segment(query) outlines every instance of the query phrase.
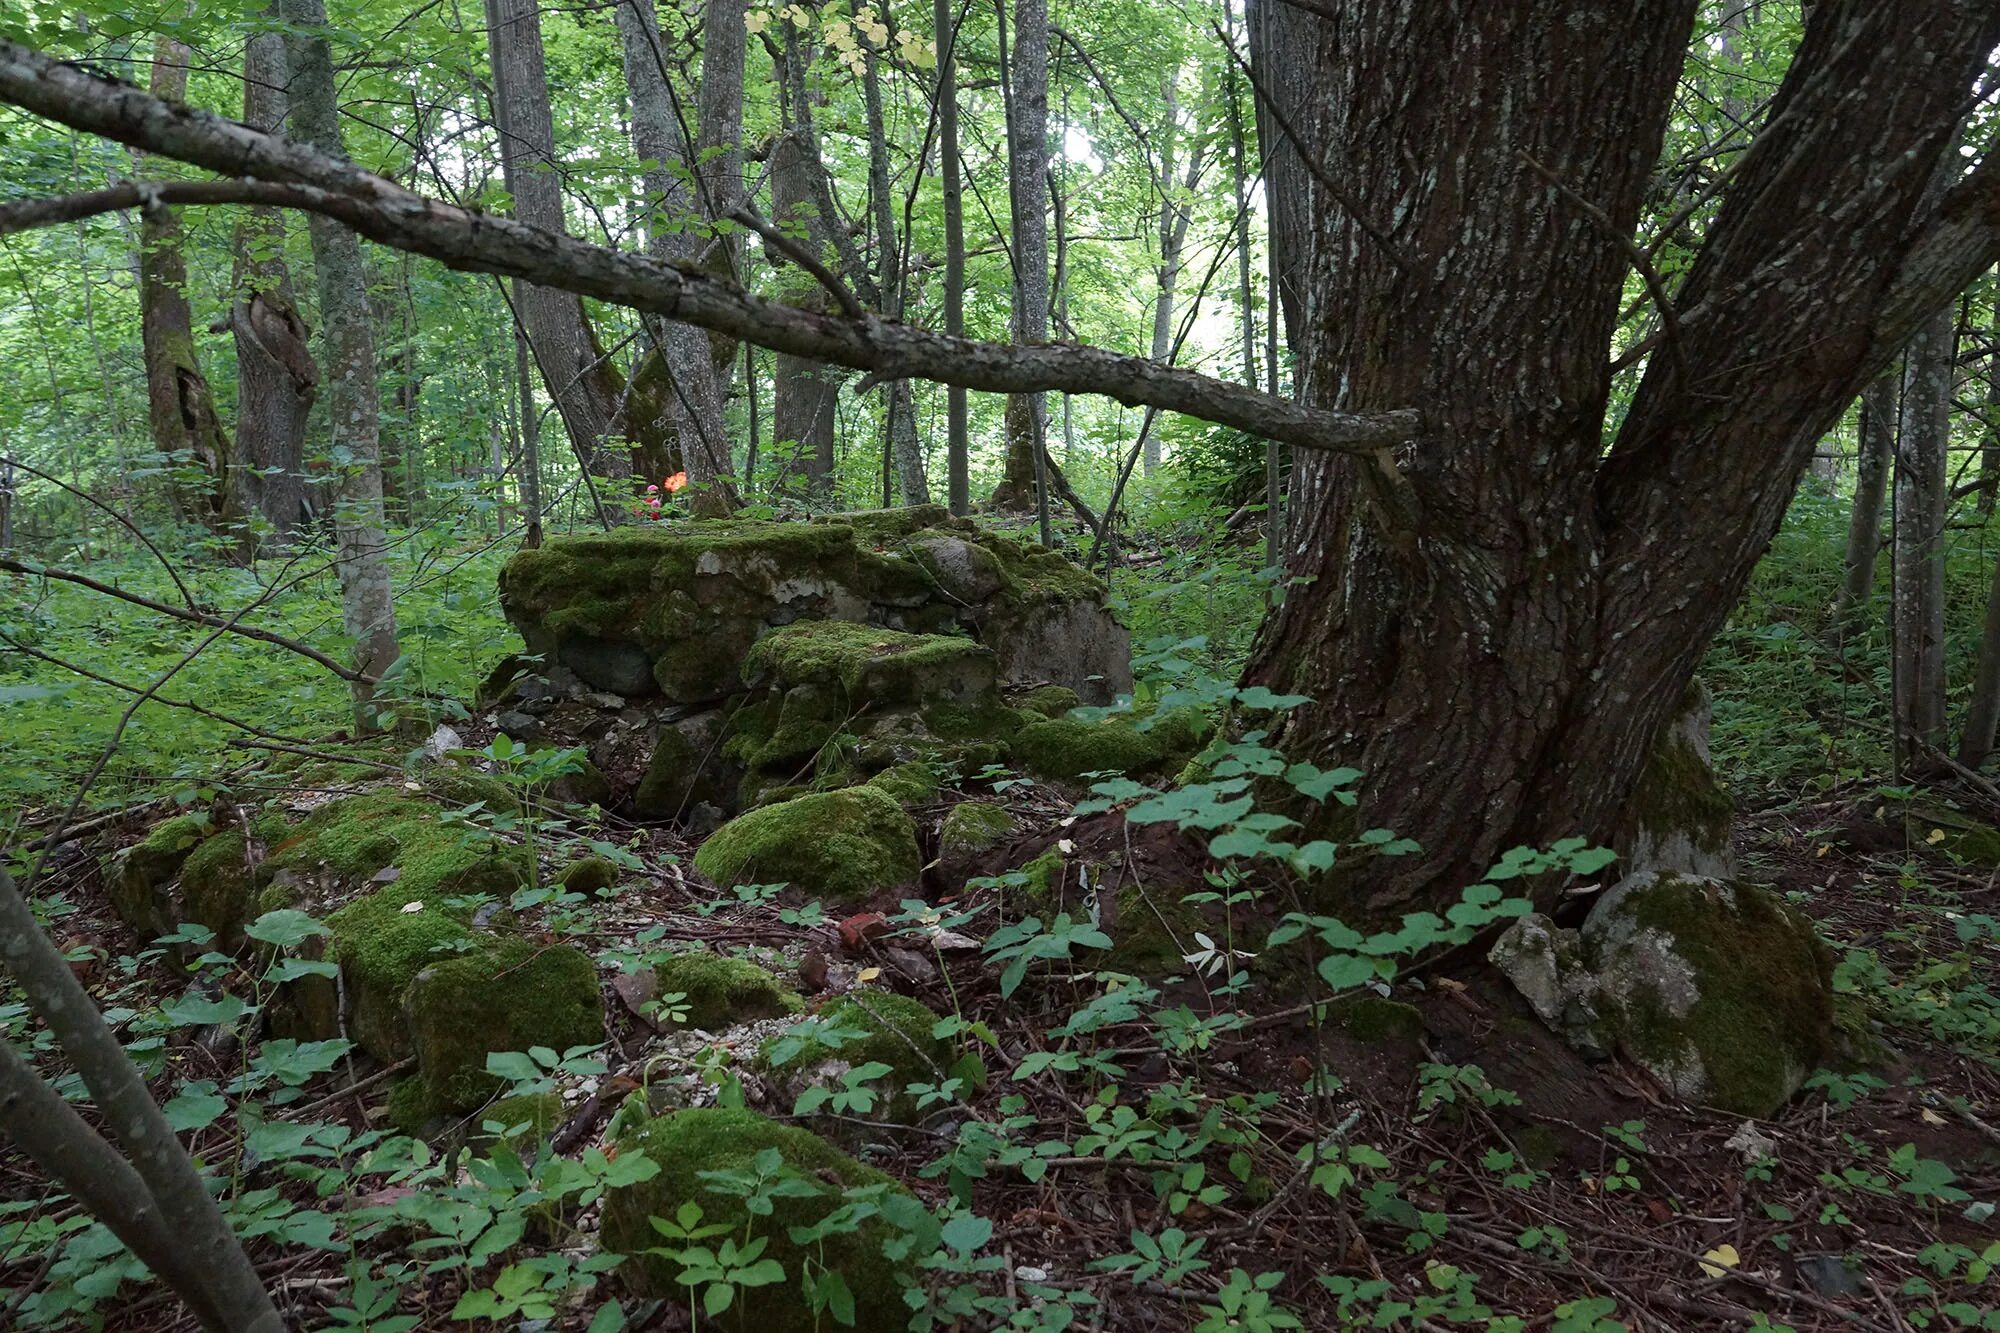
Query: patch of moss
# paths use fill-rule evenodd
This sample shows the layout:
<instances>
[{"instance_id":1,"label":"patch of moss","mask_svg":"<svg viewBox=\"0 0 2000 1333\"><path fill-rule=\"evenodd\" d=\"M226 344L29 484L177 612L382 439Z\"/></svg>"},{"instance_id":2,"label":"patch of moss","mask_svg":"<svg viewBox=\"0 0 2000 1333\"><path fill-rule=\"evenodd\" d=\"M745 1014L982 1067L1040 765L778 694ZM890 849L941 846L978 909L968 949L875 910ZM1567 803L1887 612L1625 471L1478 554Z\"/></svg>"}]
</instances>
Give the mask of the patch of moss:
<instances>
[{"instance_id":1,"label":"patch of moss","mask_svg":"<svg viewBox=\"0 0 2000 1333\"><path fill-rule=\"evenodd\" d=\"M402 1013L403 992L419 971L445 953L469 946L475 938L462 910L448 910L438 902L424 902L419 911L404 911L414 901L393 886L349 903L324 921L331 933L326 942L325 956L340 965L346 998L349 1036L374 1057L388 1062L407 1058L413 1051Z\"/></svg>"},{"instance_id":2,"label":"patch of moss","mask_svg":"<svg viewBox=\"0 0 2000 1333\"><path fill-rule=\"evenodd\" d=\"M801 1012L804 1007L801 997L765 968L743 959L727 958L705 951L678 954L657 964L653 970L659 995L683 994L688 1026L716 1033L743 1022Z\"/></svg>"},{"instance_id":3,"label":"patch of moss","mask_svg":"<svg viewBox=\"0 0 2000 1333\"><path fill-rule=\"evenodd\" d=\"M1049 719L1061 718L1080 705L1081 701L1076 691L1068 687L1055 685L1043 685L1027 692L1016 701L1016 707Z\"/></svg>"},{"instance_id":4,"label":"patch of moss","mask_svg":"<svg viewBox=\"0 0 2000 1333\"><path fill-rule=\"evenodd\" d=\"M571 892L588 894L612 887L618 880L618 868L610 861L602 856L591 855L582 858L565 867L560 876L560 881L565 889Z\"/></svg>"},{"instance_id":5,"label":"patch of moss","mask_svg":"<svg viewBox=\"0 0 2000 1333\"><path fill-rule=\"evenodd\" d=\"M290 870L308 878L329 875L348 885L369 884L378 873L393 866L398 871L393 886L405 902L459 894L505 894L528 881L526 854L518 848L482 840L472 828L443 824L436 805L422 797L398 791L382 790L337 800L317 809L281 841L272 844L264 869L267 874ZM453 777L449 798L468 805L473 800L493 802L512 799L503 785L473 774Z\"/></svg>"},{"instance_id":6,"label":"patch of moss","mask_svg":"<svg viewBox=\"0 0 2000 1333\"><path fill-rule=\"evenodd\" d=\"M1015 818L1003 807L978 801L962 801L951 808L940 825L938 836L940 858L946 862L963 861L980 855L996 847L1015 831Z\"/></svg>"},{"instance_id":7,"label":"patch of moss","mask_svg":"<svg viewBox=\"0 0 2000 1333\"><path fill-rule=\"evenodd\" d=\"M1336 1024L1357 1041L1370 1044L1405 1044L1414 1046L1420 1043L1426 1031L1422 1014L1412 1005L1374 995L1356 995L1343 1000L1332 1007L1330 1014Z\"/></svg>"},{"instance_id":8,"label":"patch of moss","mask_svg":"<svg viewBox=\"0 0 2000 1333\"><path fill-rule=\"evenodd\" d=\"M866 786L810 794L752 810L723 825L702 844L695 857L696 866L718 885L783 881L836 901L848 901L915 878L920 865L914 823L890 795L878 789Z\"/></svg>"},{"instance_id":9,"label":"patch of moss","mask_svg":"<svg viewBox=\"0 0 2000 1333\"><path fill-rule=\"evenodd\" d=\"M974 702L994 689L997 669L993 652L968 638L942 635L916 635L839 620L804 620L772 630L752 647L743 665L746 682L766 677L787 688L803 685L836 685L844 692L847 711L862 704L916 703L942 698Z\"/></svg>"},{"instance_id":10,"label":"patch of moss","mask_svg":"<svg viewBox=\"0 0 2000 1333\"><path fill-rule=\"evenodd\" d=\"M509 938L429 964L417 973L403 996L403 1009L418 1063L417 1076L421 1089L414 1103L424 1117L475 1110L501 1084L484 1070L487 1054L543 1046L559 1052L604 1041L604 1018L595 969L589 957L572 946Z\"/></svg>"},{"instance_id":11,"label":"patch of moss","mask_svg":"<svg viewBox=\"0 0 2000 1333\"><path fill-rule=\"evenodd\" d=\"M196 812L170 818L155 825L143 839L120 852L112 861L105 876L113 908L144 944L172 931L175 925L173 904L165 889L200 842L211 834L212 825L207 814Z\"/></svg>"},{"instance_id":12,"label":"patch of moss","mask_svg":"<svg viewBox=\"0 0 2000 1333\"><path fill-rule=\"evenodd\" d=\"M1939 802L1919 801L1908 806L1903 820L1909 846L1913 849L1923 847L1941 851L1963 862L1982 867L2000 867L2000 828Z\"/></svg>"},{"instance_id":13,"label":"patch of moss","mask_svg":"<svg viewBox=\"0 0 2000 1333\"><path fill-rule=\"evenodd\" d=\"M992 702L969 705L946 701L928 704L922 711L921 717L925 728L942 742L1011 742L1027 724L1037 721L1036 716Z\"/></svg>"},{"instance_id":14,"label":"patch of moss","mask_svg":"<svg viewBox=\"0 0 2000 1333\"><path fill-rule=\"evenodd\" d=\"M476 1150L483 1145L489 1147L501 1141L501 1137L484 1130L484 1124L491 1123L501 1126L503 1133L525 1125L515 1141L521 1144L523 1155L529 1155L529 1146L560 1128L566 1118L566 1109L560 1094L551 1091L516 1095L497 1099L479 1110L474 1133L468 1135L468 1142Z\"/></svg>"},{"instance_id":15,"label":"patch of moss","mask_svg":"<svg viewBox=\"0 0 2000 1333\"><path fill-rule=\"evenodd\" d=\"M1182 890L1155 886L1149 890L1126 879L1111 895L1099 894L1094 898L1100 927L1114 942L1101 959L1104 968L1144 976L1163 976L1186 970L1185 955L1194 948L1193 932L1204 927L1199 913L1182 900ZM1028 881L1019 891L1025 910L1046 918L1067 911L1074 919L1089 910L1069 860L1053 845L1021 868Z\"/></svg>"},{"instance_id":16,"label":"patch of moss","mask_svg":"<svg viewBox=\"0 0 2000 1333\"><path fill-rule=\"evenodd\" d=\"M1136 730L1127 719L1117 718L1096 722L1067 718L1041 720L1024 727L1014 739L1013 753L1022 766L1037 776L1060 781L1076 781L1091 772L1116 772L1135 778L1154 776L1165 766L1168 751L1154 735Z\"/></svg>"},{"instance_id":17,"label":"patch of moss","mask_svg":"<svg viewBox=\"0 0 2000 1333\"><path fill-rule=\"evenodd\" d=\"M882 1098L871 1116L878 1121L911 1124L919 1118L915 1098L904 1090L910 1083L935 1083L956 1076L983 1087L986 1071L976 1057L931 1034L940 1016L918 1000L893 992L865 988L845 994L822 1009L818 1017L827 1027L864 1033L834 1049L810 1048L802 1057L781 1068L770 1065L771 1053L782 1037L771 1037L759 1052L758 1063L796 1091L816 1082L837 1083L839 1073L874 1062L888 1066L890 1071L872 1084Z\"/></svg>"},{"instance_id":18,"label":"patch of moss","mask_svg":"<svg viewBox=\"0 0 2000 1333\"><path fill-rule=\"evenodd\" d=\"M1833 954L1805 919L1769 893L1748 884L1723 885L1687 877L1663 875L1635 889L1630 910L1637 928L1670 934L1674 953L1691 968L1695 1001L1683 1014L1663 989L1642 983L1632 988L1621 1013L1620 1039L1636 1059L1655 1071L1688 1068L1691 1055L1705 1073L1705 1101L1719 1109L1755 1117L1773 1114L1834 1047L1831 977ZM1716 899L1721 893L1734 895L1734 912Z\"/></svg>"},{"instance_id":19,"label":"patch of moss","mask_svg":"<svg viewBox=\"0 0 2000 1333\"><path fill-rule=\"evenodd\" d=\"M784 1267L785 1281L739 1291L737 1305L741 1326L767 1333L815 1333L829 1321L813 1313L801 1294L799 1278L809 1260L841 1275L855 1298L856 1327L867 1329L901 1328L910 1315L901 1295L910 1270L883 1257L882 1246L899 1233L878 1218L805 1247L790 1240L790 1229L814 1226L844 1202L841 1191L861 1188L906 1198L908 1193L884 1174L854 1160L814 1134L742 1109L693 1109L644 1121L620 1140L620 1153L642 1152L661 1169L652 1179L606 1192L600 1241L607 1250L632 1256L617 1270L621 1281L637 1295L686 1298L676 1263L662 1256L643 1252L662 1244L649 1218L674 1219L685 1202L700 1206L703 1223L724 1225L740 1241L746 1232L769 1240L764 1254ZM738 1197L710 1189L700 1173L747 1170L766 1149L775 1149L788 1167L824 1192L809 1197L779 1196L769 1216L751 1217Z\"/></svg>"},{"instance_id":20,"label":"patch of moss","mask_svg":"<svg viewBox=\"0 0 2000 1333\"><path fill-rule=\"evenodd\" d=\"M940 789L939 777L932 765L924 760L914 760L882 770L867 780L865 784L887 793L902 806L918 805L929 801L937 795Z\"/></svg>"}]
</instances>

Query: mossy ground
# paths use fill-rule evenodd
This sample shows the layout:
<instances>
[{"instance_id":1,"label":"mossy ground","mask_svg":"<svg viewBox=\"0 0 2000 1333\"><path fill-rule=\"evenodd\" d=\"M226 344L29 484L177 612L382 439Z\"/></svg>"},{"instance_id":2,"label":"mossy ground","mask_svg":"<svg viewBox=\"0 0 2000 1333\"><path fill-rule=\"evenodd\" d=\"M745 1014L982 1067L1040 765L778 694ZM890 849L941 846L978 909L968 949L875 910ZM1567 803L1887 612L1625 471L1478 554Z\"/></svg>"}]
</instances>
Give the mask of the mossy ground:
<instances>
[{"instance_id":1,"label":"mossy ground","mask_svg":"<svg viewBox=\"0 0 2000 1333\"><path fill-rule=\"evenodd\" d=\"M877 890L914 879L920 866L914 824L890 794L866 786L802 796L741 814L708 837L695 856L696 867L719 885L765 882L789 882L808 894L849 902Z\"/></svg>"},{"instance_id":2,"label":"mossy ground","mask_svg":"<svg viewBox=\"0 0 2000 1333\"><path fill-rule=\"evenodd\" d=\"M493 1094L500 1082L485 1070L487 1054L543 1046L560 1053L572 1047L596 1045L604 1040L604 1019L595 969L588 956L571 946L505 938L428 964L409 984L402 1002L417 1062L418 1093L403 1109L419 1119L473 1110Z\"/></svg>"},{"instance_id":3,"label":"mossy ground","mask_svg":"<svg viewBox=\"0 0 2000 1333\"><path fill-rule=\"evenodd\" d=\"M591 893L614 886L618 878L618 868L606 858L592 855L584 857L566 866L561 873L560 881L566 890L579 893Z\"/></svg>"},{"instance_id":4,"label":"mossy ground","mask_svg":"<svg viewBox=\"0 0 2000 1333\"><path fill-rule=\"evenodd\" d=\"M804 1006L800 996L765 968L748 961L702 951L677 954L654 965L658 994L681 993L689 1027L716 1033L738 1023L801 1012Z\"/></svg>"},{"instance_id":5,"label":"mossy ground","mask_svg":"<svg viewBox=\"0 0 2000 1333\"><path fill-rule=\"evenodd\" d=\"M952 807L939 826L938 843L940 858L947 861L961 860L977 856L997 846L1014 832L1017 824L1012 814L1002 806L979 801L962 801Z\"/></svg>"},{"instance_id":6,"label":"mossy ground","mask_svg":"<svg viewBox=\"0 0 2000 1333\"><path fill-rule=\"evenodd\" d=\"M383 790L346 798L322 806L270 848L265 874L291 870L307 878L330 876L348 885L362 885L391 866L397 871L393 887L407 901L454 895L507 893L528 881L527 857L520 849L485 839L472 827L444 824L436 801L399 791ZM494 801L512 801L501 783L464 774L440 792L446 799L469 803L479 799L495 809Z\"/></svg>"},{"instance_id":7,"label":"mossy ground","mask_svg":"<svg viewBox=\"0 0 2000 1333\"><path fill-rule=\"evenodd\" d=\"M674 1219L684 1202L699 1205L704 1223L725 1225L740 1243L746 1233L769 1240L765 1255L784 1266L785 1281L742 1291L726 1325L775 1333L818 1333L832 1322L813 1313L801 1294L800 1280L808 1261L841 1274L855 1299L858 1329L900 1328L910 1315L901 1298L904 1270L883 1256L882 1246L897 1234L879 1218L807 1248L790 1240L791 1228L813 1226L843 1204L843 1190L858 1189L900 1195L906 1193L886 1175L858 1162L810 1132L741 1109L695 1109L647 1120L620 1141L621 1153L642 1152L662 1169L650 1181L611 1189L605 1197L601 1238L605 1249L633 1256L617 1270L621 1281L636 1294L685 1299L687 1289L678 1283L679 1265L663 1256L642 1253L663 1243L648 1219ZM740 1199L709 1188L701 1173L746 1170L765 1149L776 1149L787 1167L824 1192L808 1197L779 1197L769 1216L751 1217Z\"/></svg>"}]
</instances>

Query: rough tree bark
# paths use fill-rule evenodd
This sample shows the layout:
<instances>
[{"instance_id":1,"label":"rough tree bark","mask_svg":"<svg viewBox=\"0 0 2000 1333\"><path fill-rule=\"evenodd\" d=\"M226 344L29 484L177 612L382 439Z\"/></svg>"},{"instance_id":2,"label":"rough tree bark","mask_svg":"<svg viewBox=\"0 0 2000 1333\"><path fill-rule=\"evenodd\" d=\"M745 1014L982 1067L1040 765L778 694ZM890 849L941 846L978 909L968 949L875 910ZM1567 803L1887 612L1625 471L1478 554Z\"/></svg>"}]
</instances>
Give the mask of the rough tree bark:
<instances>
[{"instance_id":1,"label":"rough tree bark","mask_svg":"<svg viewBox=\"0 0 2000 1333\"><path fill-rule=\"evenodd\" d=\"M880 76L880 59L873 43L864 39L863 88L869 138L869 191L877 257L876 281L885 318L901 322L906 300L903 249L898 240ZM898 492L905 505L929 504L930 497L916 430L914 398L910 380L898 379L885 386L884 428Z\"/></svg>"},{"instance_id":2,"label":"rough tree bark","mask_svg":"<svg viewBox=\"0 0 2000 1333\"><path fill-rule=\"evenodd\" d=\"M1944 635L1944 535L1948 504L1948 457L1956 325L1948 307L1926 320L1906 350L1899 425L1895 444L1892 608L1893 677L1893 719L1900 773L1922 750L1943 746L1946 734Z\"/></svg>"},{"instance_id":3,"label":"rough tree bark","mask_svg":"<svg viewBox=\"0 0 2000 1333\"><path fill-rule=\"evenodd\" d=\"M1979 271L1967 191L1925 222L1924 188L2000 30L2000 8L1970 0L1895 11L1864 0L1824 0L1813 7L1770 123L1735 171L1607 455L1609 349L1634 228L1691 29L1693 0L1635 6L1538 0L1470 12L1448 0L1354 0L1333 10L1262 2L1253 30L1261 79L1354 203L1295 207L1308 171L1296 153L1272 161L1288 306L1303 396L1324 408L1424 403L1424 436L1374 460L1300 456L1292 487L1288 572L1304 578L1262 630L1245 679L1312 696L1278 733L1298 758L1336 757L1364 770L1361 818L1417 840L1423 853L1358 868L1354 903L1367 912L1449 901L1509 846L1611 834L1652 744L1774 532L1817 441L1918 324Z\"/></svg>"},{"instance_id":4,"label":"rough tree bark","mask_svg":"<svg viewBox=\"0 0 2000 1333\"><path fill-rule=\"evenodd\" d=\"M945 240L944 277L944 313L946 334L961 337L964 329L965 246L959 152L957 74L958 21L953 15L950 0L934 0L934 29L939 63L937 89L943 219ZM970 509L968 398L961 386L947 388L947 439L948 503L952 514L965 515Z\"/></svg>"},{"instance_id":5,"label":"rough tree bark","mask_svg":"<svg viewBox=\"0 0 2000 1333\"><path fill-rule=\"evenodd\" d=\"M803 59L795 33L787 22L781 47L771 44L781 88L785 127L772 144L770 176L774 222L786 235L823 262L836 250L832 233L839 220L823 215L817 177L821 171L807 87L799 62ZM821 502L831 501L834 481L836 411L840 377L834 366L782 353L775 358L772 433L774 443L789 442L796 448L796 456L773 479L782 492L794 466L803 470L808 494ZM808 274L796 267L786 270L785 297L793 303L821 312L831 307L830 294ZM843 267L837 258L830 267Z\"/></svg>"},{"instance_id":6,"label":"rough tree bark","mask_svg":"<svg viewBox=\"0 0 2000 1333\"><path fill-rule=\"evenodd\" d=\"M358 726L373 726L373 683L399 656L392 586L388 569L379 451L379 401L367 286L368 270L355 232L331 218L315 214L310 222L328 392L336 564L341 588L343 628L355 644L355 665L365 679L351 683ZM323 0L282 0L281 11L290 29L285 39L291 127L295 138L335 158L345 157Z\"/></svg>"},{"instance_id":7,"label":"rough tree bark","mask_svg":"<svg viewBox=\"0 0 2000 1333\"><path fill-rule=\"evenodd\" d=\"M1013 0L1013 52L1007 53L1003 28L1002 63L1008 119L1009 185L1014 286L1011 332L1016 343L1033 344L1047 342L1049 285L1047 216L1048 20L1046 0ZM1006 407L1006 474L991 499L996 509L1037 510L1044 544L1049 541L1045 398L1040 392L1011 397Z\"/></svg>"},{"instance_id":8,"label":"rough tree bark","mask_svg":"<svg viewBox=\"0 0 2000 1333\"><path fill-rule=\"evenodd\" d=\"M143 351L148 390L149 422L155 449L178 462L167 492L181 521L199 524L215 532L223 531L234 517L230 475L231 445L196 355L178 213L155 203L142 209L138 263ZM183 101L188 77L189 50L184 44L164 36L155 39L150 90L164 100Z\"/></svg>"},{"instance_id":9,"label":"rough tree bark","mask_svg":"<svg viewBox=\"0 0 2000 1333\"><path fill-rule=\"evenodd\" d=\"M518 219L549 232L566 231L537 0L486 0L489 48L494 82L494 107L505 183ZM578 459L595 475L614 478L630 475L632 459L611 444L618 427L618 406L625 393L621 376L602 354L577 294L531 283L523 287L516 307L539 369ZM607 497L606 510L620 510Z\"/></svg>"},{"instance_id":10,"label":"rough tree bark","mask_svg":"<svg viewBox=\"0 0 2000 1333\"><path fill-rule=\"evenodd\" d=\"M1843 578L1836 609L1836 620L1848 631L1857 626L1871 601L1881 543L1881 519L1895 448L1899 390L1897 379L1884 375L1871 384L1861 395L1856 479L1843 565Z\"/></svg>"},{"instance_id":11,"label":"rough tree bark","mask_svg":"<svg viewBox=\"0 0 2000 1333\"><path fill-rule=\"evenodd\" d=\"M319 374L310 349L306 324L297 309L284 252L285 224L283 211L269 205L243 210L234 233L233 303L229 318L238 360L237 467L231 472L243 512L257 514L269 525L275 545L286 545L306 514L304 440L310 410L317 395ZM285 53L281 34L253 34L245 49L244 123L268 131L277 129L285 118Z\"/></svg>"}]
</instances>

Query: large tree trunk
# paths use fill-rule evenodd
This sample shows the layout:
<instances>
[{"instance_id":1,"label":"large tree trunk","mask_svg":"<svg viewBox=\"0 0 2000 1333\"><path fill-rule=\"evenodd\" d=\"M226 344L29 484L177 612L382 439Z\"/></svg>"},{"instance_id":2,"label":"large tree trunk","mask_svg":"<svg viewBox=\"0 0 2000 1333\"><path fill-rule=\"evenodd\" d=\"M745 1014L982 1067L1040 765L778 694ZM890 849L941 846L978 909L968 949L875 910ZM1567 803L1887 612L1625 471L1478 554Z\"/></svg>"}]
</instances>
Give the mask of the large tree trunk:
<instances>
[{"instance_id":1,"label":"large tree trunk","mask_svg":"<svg viewBox=\"0 0 2000 1333\"><path fill-rule=\"evenodd\" d=\"M304 440L310 410L317 394L319 375L309 347L307 328L296 307L284 252L285 214L272 206L244 209L234 233L234 302L229 317L238 359L237 467L232 474L243 512L258 514L269 527L275 544L286 545L305 516ZM251 37L245 51L244 123L263 130L277 130L284 120L286 63L282 35L262 32Z\"/></svg>"},{"instance_id":2,"label":"large tree trunk","mask_svg":"<svg viewBox=\"0 0 2000 1333\"><path fill-rule=\"evenodd\" d=\"M1332 14L1269 2L1253 25L1262 82L1335 171L1361 216L1323 194L1303 217L1294 202L1306 171L1296 154L1272 162L1287 271L1299 377L1306 401L1349 409L1423 403L1424 437L1372 462L1300 455L1294 477L1288 563L1297 585L1262 632L1245 679L1312 696L1279 730L1299 758L1335 758L1364 770L1361 818L1417 840L1423 852L1357 870L1360 908L1383 912L1450 900L1509 846L1612 834L1651 746L1777 527L1816 442L1928 311L1955 294L1942 266L1903 271L1926 183L2000 28L2000 9L1968 0L1911 11L1851 0L1815 5L1768 128L1738 166L1607 455L1608 355L1635 226L1690 31L1695 0L1633 6L1532 0L1470 12L1449 0L1353 0Z\"/></svg>"},{"instance_id":3,"label":"large tree trunk","mask_svg":"<svg viewBox=\"0 0 2000 1333\"><path fill-rule=\"evenodd\" d=\"M220 532L233 516L229 479L230 444L196 354L178 212L157 204L142 210L139 262L142 343L148 388L149 422L156 450L176 461L169 496L180 519ZM177 103L185 98L190 50L182 43L162 35L154 43L151 90L155 96Z\"/></svg>"},{"instance_id":4,"label":"large tree trunk","mask_svg":"<svg viewBox=\"0 0 2000 1333\"><path fill-rule=\"evenodd\" d=\"M1835 615L1843 630L1855 628L1871 599L1881 542L1881 516L1894 454L1899 391L1897 379L1884 375L1871 384L1861 397L1856 478L1843 564L1843 579Z\"/></svg>"},{"instance_id":5,"label":"large tree trunk","mask_svg":"<svg viewBox=\"0 0 2000 1333\"><path fill-rule=\"evenodd\" d=\"M335 472L333 517L344 629L355 645L356 667L367 677L379 677L399 656L392 587L388 569L379 452L379 401L367 285L368 271L356 233L330 218L314 214L310 223L328 388L331 451ZM323 0L282 0L282 13L291 32L285 37L292 136L330 155L344 157ZM361 681L352 686L358 726L373 726L373 686Z\"/></svg>"},{"instance_id":6,"label":"large tree trunk","mask_svg":"<svg viewBox=\"0 0 2000 1333\"><path fill-rule=\"evenodd\" d=\"M1945 741L1944 532L1947 509L1947 456L1950 431L1955 325L1948 307L1927 320L1906 351L1900 419L1895 448L1892 618L1893 636L1893 719L1900 766L1908 764L1923 749L1940 747Z\"/></svg>"},{"instance_id":7,"label":"large tree trunk","mask_svg":"<svg viewBox=\"0 0 2000 1333\"><path fill-rule=\"evenodd\" d=\"M505 181L517 219L557 234L566 230L537 0L486 0L488 35L494 82L494 107ZM591 473L611 479L630 475L631 459L611 442L619 426L619 406L625 395L621 376L602 354L578 295L553 288L521 284L518 313L540 372L578 458ZM613 517L621 507L605 496L606 517Z\"/></svg>"},{"instance_id":8,"label":"large tree trunk","mask_svg":"<svg viewBox=\"0 0 2000 1333\"><path fill-rule=\"evenodd\" d=\"M717 220L716 208L733 197L725 182L704 182L698 194L685 184L695 159L681 126L667 79L665 55L653 0L620 0L615 7L631 101L632 132L649 209L648 250L659 257L700 262L709 239L707 229L690 224ZM732 507L726 479L731 470L731 453L723 415L724 375L718 369L708 333L685 323L652 317L645 321L664 372L665 417L671 423L670 446L638 453L634 465L648 477L660 478L685 466L700 504L722 510ZM738 49L735 68L736 138L740 140L741 54ZM727 270L726 254L715 266ZM727 83L727 68L717 76Z\"/></svg>"},{"instance_id":9,"label":"large tree trunk","mask_svg":"<svg viewBox=\"0 0 2000 1333\"><path fill-rule=\"evenodd\" d=\"M803 471L807 492L819 501L831 500L834 482L836 410L840 379L838 368L781 352L775 359L772 434L774 445L788 442L794 451L773 475L773 488L788 493L794 469ZM790 123L772 144L771 181L774 222L816 257L824 259L832 245L829 220L822 218L813 186L818 157L803 141L810 130L794 110ZM830 308L830 296L810 275L795 267L785 271L784 300L819 310ZM792 85L788 69L782 75L788 88ZM800 93L787 94L788 107Z\"/></svg>"}]
</instances>

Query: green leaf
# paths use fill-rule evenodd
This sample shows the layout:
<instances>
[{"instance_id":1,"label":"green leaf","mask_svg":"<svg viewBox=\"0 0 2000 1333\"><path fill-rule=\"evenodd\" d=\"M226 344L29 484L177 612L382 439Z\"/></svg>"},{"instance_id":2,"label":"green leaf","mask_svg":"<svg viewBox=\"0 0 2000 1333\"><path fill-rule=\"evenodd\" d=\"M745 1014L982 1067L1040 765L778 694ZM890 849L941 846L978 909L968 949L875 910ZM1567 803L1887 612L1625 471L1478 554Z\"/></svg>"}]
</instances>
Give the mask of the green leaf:
<instances>
[{"instance_id":1,"label":"green leaf","mask_svg":"<svg viewBox=\"0 0 2000 1333\"><path fill-rule=\"evenodd\" d=\"M1373 959L1351 955L1333 955L1321 960L1317 968L1324 982L1335 991L1343 991L1362 985L1378 976L1377 965Z\"/></svg>"},{"instance_id":2,"label":"green leaf","mask_svg":"<svg viewBox=\"0 0 2000 1333\"><path fill-rule=\"evenodd\" d=\"M280 909L263 914L245 927L245 934L251 938L283 948L293 947L310 938L329 935L330 931L308 913L294 909Z\"/></svg>"}]
</instances>

